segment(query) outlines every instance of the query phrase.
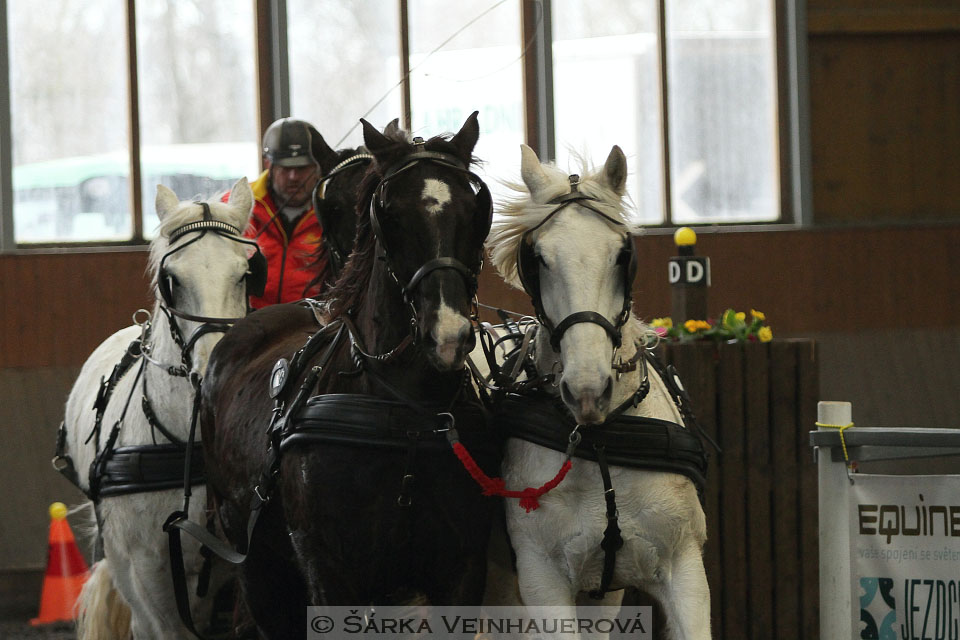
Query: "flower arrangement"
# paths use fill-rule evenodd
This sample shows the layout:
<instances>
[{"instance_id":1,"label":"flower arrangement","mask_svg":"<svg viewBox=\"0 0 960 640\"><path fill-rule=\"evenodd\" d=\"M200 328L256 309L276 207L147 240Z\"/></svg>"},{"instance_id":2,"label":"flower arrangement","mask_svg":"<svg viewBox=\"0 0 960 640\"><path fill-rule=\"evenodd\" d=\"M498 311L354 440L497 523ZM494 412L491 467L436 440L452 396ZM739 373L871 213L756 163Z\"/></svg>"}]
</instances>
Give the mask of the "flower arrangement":
<instances>
[{"instance_id":1,"label":"flower arrangement","mask_svg":"<svg viewBox=\"0 0 960 640\"><path fill-rule=\"evenodd\" d=\"M765 313L754 310L750 311L751 320L747 321L746 313L728 309L722 315L719 322L715 320L689 320L678 326L668 317L653 319L651 326L660 338L683 342L695 340L713 340L719 342L770 342L773 337L772 329L766 323Z\"/></svg>"}]
</instances>

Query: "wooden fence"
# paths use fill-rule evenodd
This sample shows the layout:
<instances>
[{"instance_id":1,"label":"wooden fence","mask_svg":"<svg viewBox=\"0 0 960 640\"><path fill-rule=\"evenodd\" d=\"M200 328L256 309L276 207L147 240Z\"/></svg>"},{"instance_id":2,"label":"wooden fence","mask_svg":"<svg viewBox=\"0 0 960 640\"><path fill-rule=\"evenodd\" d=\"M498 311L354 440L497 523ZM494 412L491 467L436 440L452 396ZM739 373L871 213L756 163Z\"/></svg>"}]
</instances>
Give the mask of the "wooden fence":
<instances>
[{"instance_id":1,"label":"wooden fence","mask_svg":"<svg viewBox=\"0 0 960 640\"><path fill-rule=\"evenodd\" d=\"M808 440L808 433L815 426L819 379L816 343L808 340L788 340L765 343L729 344L695 343L663 345L662 358L676 367L690 395L700 423L722 448L724 453L711 455L705 503L708 533L704 557L710 589L713 638L727 640L815 639L819 637L818 534L817 474Z\"/></svg>"}]
</instances>

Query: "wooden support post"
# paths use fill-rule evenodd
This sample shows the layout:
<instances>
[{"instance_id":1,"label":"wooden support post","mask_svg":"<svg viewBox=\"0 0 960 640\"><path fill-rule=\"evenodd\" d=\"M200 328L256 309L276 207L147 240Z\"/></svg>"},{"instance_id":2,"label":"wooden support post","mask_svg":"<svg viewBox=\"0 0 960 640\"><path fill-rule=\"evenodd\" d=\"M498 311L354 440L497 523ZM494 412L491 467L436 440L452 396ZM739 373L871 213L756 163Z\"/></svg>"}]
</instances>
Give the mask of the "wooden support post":
<instances>
[{"instance_id":1,"label":"wooden support post","mask_svg":"<svg viewBox=\"0 0 960 640\"><path fill-rule=\"evenodd\" d=\"M681 324L687 320L707 320L707 308L708 288L711 282L710 261L708 257L695 256L696 233L691 229L683 226L673 235L680 255L670 258L668 275L672 297L671 316L675 324Z\"/></svg>"}]
</instances>

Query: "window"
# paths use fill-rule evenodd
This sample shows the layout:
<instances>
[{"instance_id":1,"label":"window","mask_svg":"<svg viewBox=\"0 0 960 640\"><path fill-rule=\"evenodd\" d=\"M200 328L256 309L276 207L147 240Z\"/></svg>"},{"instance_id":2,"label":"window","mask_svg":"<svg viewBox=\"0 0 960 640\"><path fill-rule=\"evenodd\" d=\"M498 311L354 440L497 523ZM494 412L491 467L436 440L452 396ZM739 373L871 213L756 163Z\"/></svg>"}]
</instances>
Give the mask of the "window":
<instances>
[{"instance_id":1,"label":"window","mask_svg":"<svg viewBox=\"0 0 960 640\"><path fill-rule=\"evenodd\" d=\"M619 144L627 155L631 173L628 189L642 223L684 224L776 221L779 217L774 22L771 0L671 0L667 2L629 0L585 3L574 0L553 0L553 70L557 149L561 165L568 160L567 146L601 164L612 144Z\"/></svg>"},{"instance_id":2,"label":"window","mask_svg":"<svg viewBox=\"0 0 960 640\"><path fill-rule=\"evenodd\" d=\"M114 36L124 31L124 0L105 0L96 4L58 0L41 12L31 0L8 0L10 86L14 236L19 243L129 239L131 230L129 211L126 95L123 39Z\"/></svg>"},{"instance_id":3,"label":"window","mask_svg":"<svg viewBox=\"0 0 960 640\"><path fill-rule=\"evenodd\" d=\"M523 141L523 108L520 11L520 1L452 4L446 0L409 0L410 78L412 132L427 137L445 132L457 132L471 113L477 110L481 133L474 155L483 161L475 170L488 184L496 200L509 190L502 187L502 179L516 180L519 173L520 145Z\"/></svg>"},{"instance_id":4,"label":"window","mask_svg":"<svg viewBox=\"0 0 960 640\"><path fill-rule=\"evenodd\" d=\"M164 2L138 2L136 20L142 201L144 235L151 237L158 225L154 204L157 183L163 183L184 199L209 196L230 187L240 176L254 178L258 172L259 156L254 110L253 14L248 3L237 4L234 0L168 0Z\"/></svg>"},{"instance_id":5,"label":"window","mask_svg":"<svg viewBox=\"0 0 960 640\"><path fill-rule=\"evenodd\" d=\"M92 3L75 0L51 0L41 11L29 0L7 1L9 67L12 195L0 194L0 201L12 200L13 240L18 244L77 242L130 242L149 237L157 225L153 202L157 182L173 187L181 198L208 196L231 185L238 177L255 174L258 161L254 113L253 14L248 4L245 11L229 0L173 0L163 3L108 0ZM127 37L137 38L139 101L131 98ZM136 10L136 33L126 32L130 10ZM134 179L142 198L134 204L131 196ZM132 136L130 122L139 123ZM139 140L135 155L131 140Z\"/></svg>"},{"instance_id":6,"label":"window","mask_svg":"<svg viewBox=\"0 0 960 640\"><path fill-rule=\"evenodd\" d=\"M572 170L576 153L599 166L614 143L626 152L630 169L627 189L641 223L649 225L799 222L804 205L800 98L799 39L793 34L800 12L796 0L599 0L488 0L482 3L451 3L444 0L333 0L320 12L311 0L170 0L160 3L131 0L50 0L41 13L29 0L7 0L0 22L0 74L6 65L11 82L0 88L0 105L9 96L10 114L0 114L0 157L0 249L35 243L143 242L156 226L152 203L156 183L168 184L184 198L212 193L258 171L260 132L275 118L290 114L314 123L333 148L361 145L360 116L381 128L396 116L417 136L457 130L472 110L480 111L479 171L497 196L503 196L502 180L517 180L520 141L533 145L543 159Z\"/></svg>"},{"instance_id":7,"label":"window","mask_svg":"<svg viewBox=\"0 0 960 640\"><path fill-rule=\"evenodd\" d=\"M574 170L570 151L601 165L613 144L619 145L627 156L629 169L628 190L640 220L648 225L663 222L663 170L661 102L659 84L659 52L656 1L602 3L583 3L576 0L560 0L553 3L553 69L555 126L558 166Z\"/></svg>"},{"instance_id":8,"label":"window","mask_svg":"<svg viewBox=\"0 0 960 640\"><path fill-rule=\"evenodd\" d=\"M388 3L353 0L326 3L321 12L313 0L286 0L291 115L314 124L332 148L355 147L363 144L358 118L363 117L379 128L402 113L399 85L401 76L400 53L399 12Z\"/></svg>"}]
</instances>

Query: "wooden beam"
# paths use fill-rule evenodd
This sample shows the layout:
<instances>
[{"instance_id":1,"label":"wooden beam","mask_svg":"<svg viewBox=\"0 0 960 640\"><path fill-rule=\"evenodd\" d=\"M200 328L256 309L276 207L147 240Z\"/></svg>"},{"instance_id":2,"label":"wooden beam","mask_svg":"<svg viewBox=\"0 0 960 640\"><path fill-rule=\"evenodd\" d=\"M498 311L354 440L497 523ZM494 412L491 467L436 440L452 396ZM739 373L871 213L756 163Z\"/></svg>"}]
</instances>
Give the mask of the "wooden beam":
<instances>
[{"instance_id":1,"label":"wooden beam","mask_svg":"<svg viewBox=\"0 0 960 640\"><path fill-rule=\"evenodd\" d=\"M255 10L255 56L257 101L256 105L257 139L258 147L267 128L274 120L274 86L272 80L272 49L271 38L272 28L270 0L254 0Z\"/></svg>"},{"instance_id":2,"label":"wooden beam","mask_svg":"<svg viewBox=\"0 0 960 640\"><path fill-rule=\"evenodd\" d=\"M412 114L410 76L410 52L409 23L408 0L400 0L399 7L401 82L401 93L402 127L408 131L412 129Z\"/></svg>"},{"instance_id":3,"label":"wooden beam","mask_svg":"<svg viewBox=\"0 0 960 640\"><path fill-rule=\"evenodd\" d=\"M809 35L822 35L844 33L866 34L960 32L960 8L931 7L919 8L904 7L895 9L864 9L844 8L810 9L807 16L808 30Z\"/></svg>"},{"instance_id":4,"label":"wooden beam","mask_svg":"<svg viewBox=\"0 0 960 640\"><path fill-rule=\"evenodd\" d=\"M140 142L139 95L136 33L136 23L135 0L126 0L126 32L128 87L128 133L129 155L129 200L133 226L133 240L138 241L143 239L142 200Z\"/></svg>"}]
</instances>

